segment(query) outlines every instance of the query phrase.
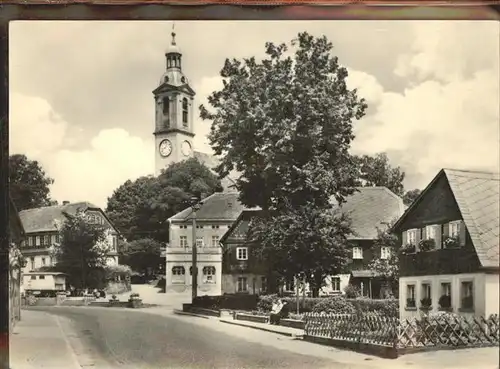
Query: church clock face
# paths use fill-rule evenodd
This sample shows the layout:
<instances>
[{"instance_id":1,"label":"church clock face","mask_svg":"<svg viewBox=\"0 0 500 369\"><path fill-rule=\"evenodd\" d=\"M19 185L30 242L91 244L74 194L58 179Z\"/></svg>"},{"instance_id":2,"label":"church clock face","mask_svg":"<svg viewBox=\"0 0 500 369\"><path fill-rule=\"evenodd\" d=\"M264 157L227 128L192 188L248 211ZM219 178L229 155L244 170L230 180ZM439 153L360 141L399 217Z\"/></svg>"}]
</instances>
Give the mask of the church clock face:
<instances>
[{"instance_id":1,"label":"church clock face","mask_svg":"<svg viewBox=\"0 0 500 369\"><path fill-rule=\"evenodd\" d=\"M183 142L181 146L181 150L183 155L185 156L189 156L191 153L191 144L187 141L183 141Z\"/></svg>"},{"instance_id":2,"label":"church clock face","mask_svg":"<svg viewBox=\"0 0 500 369\"><path fill-rule=\"evenodd\" d=\"M160 155L164 157L168 157L171 154L172 150L172 143L168 140L166 139L160 142L159 149Z\"/></svg>"}]
</instances>

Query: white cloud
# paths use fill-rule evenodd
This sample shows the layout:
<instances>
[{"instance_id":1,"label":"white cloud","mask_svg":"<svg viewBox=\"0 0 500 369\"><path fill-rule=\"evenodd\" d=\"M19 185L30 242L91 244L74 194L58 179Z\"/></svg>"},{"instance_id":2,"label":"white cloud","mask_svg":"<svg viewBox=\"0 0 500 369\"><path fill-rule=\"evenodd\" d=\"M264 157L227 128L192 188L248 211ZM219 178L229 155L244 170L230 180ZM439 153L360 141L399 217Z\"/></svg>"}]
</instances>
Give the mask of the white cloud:
<instances>
[{"instance_id":1,"label":"white cloud","mask_svg":"<svg viewBox=\"0 0 500 369\"><path fill-rule=\"evenodd\" d=\"M424 187L442 167L462 169L483 169L497 171L500 164L499 155L499 116L498 103L500 99L498 63L498 45L485 51L481 49L499 34L489 27L489 32L475 32L473 36L466 34L460 26L452 23L442 24L438 23L427 27L415 27L415 39L412 45L413 52L403 55L395 72L411 80L403 93L384 91L375 79L353 73L352 86L361 85L360 94L366 93L368 103L375 102L370 108L366 117L356 124L356 139L353 144L353 151L371 154L382 151L388 152L391 159L410 174L407 183L407 187ZM374 99L373 90L377 92Z\"/></svg>"},{"instance_id":2,"label":"white cloud","mask_svg":"<svg viewBox=\"0 0 500 369\"><path fill-rule=\"evenodd\" d=\"M49 176L53 177L55 181L51 188L51 196L60 202L65 200L72 201L89 201L104 208L107 202L107 197L111 195L114 189L127 180L154 173L153 144L136 137L130 136L128 132L120 128L102 130L91 140L89 149L76 151L67 148L66 139L71 138L67 134L68 123L64 121L53 111L48 102L40 98L20 95L13 92L11 100L10 135L11 153L23 153L33 160L38 160Z\"/></svg>"}]
</instances>

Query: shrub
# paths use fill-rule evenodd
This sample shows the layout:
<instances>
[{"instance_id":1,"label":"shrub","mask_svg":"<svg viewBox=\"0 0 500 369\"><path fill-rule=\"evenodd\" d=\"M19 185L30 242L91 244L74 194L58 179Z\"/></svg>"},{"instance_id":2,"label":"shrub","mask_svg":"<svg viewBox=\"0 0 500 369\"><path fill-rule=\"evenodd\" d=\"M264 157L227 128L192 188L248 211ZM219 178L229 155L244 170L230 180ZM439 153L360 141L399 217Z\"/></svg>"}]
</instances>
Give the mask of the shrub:
<instances>
[{"instance_id":1,"label":"shrub","mask_svg":"<svg viewBox=\"0 0 500 369\"><path fill-rule=\"evenodd\" d=\"M258 296L256 295L228 294L220 296L201 296L196 298L193 302L193 306L196 307L214 310L226 309L235 310L257 310Z\"/></svg>"},{"instance_id":2,"label":"shrub","mask_svg":"<svg viewBox=\"0 0 500 369\"><path fill-rule=\"evenodd\" d=\"M360 298L358 299L348 299L347 301L351 303L354 307L357 312L363 314L368 313L372 313L379 314L383 316L392 317L399 317L399 299L378 299Z\"/></svg>"},{"instance_id":3,"label":"shrub","mask_svg":"<svg viewBox=\"0 0 500 369\"><path fill-rule=\"evenodd\" d=\"M361 294L360 289L357 287L351 284L349 284L345 287L344 291L345 293L345 297L349 299L353 299L359 297Z\"/></svg>"},{"instance_id":4,"label":"shrub","mask_svg":"<svg viewBox=\"0 0 500 369\"><path fill-rule=\"evenodd\" d=\"M323 299L316 304L312 310L312 311L316 313L339 314L354 314L356 311L354 305L343 297L337 296L339 297L335 297L327 298Z\"/></svg>"},{"instance_id":5,"label":"shrub","mask_svg":"<svg viewBox=\"0 0 500 369\"><path fill-rule=\"evenodd\" d=\"M271 311L272 307L273 299L280 298L283 302L287 302L289 306L289 310L296 312L296 307L297 301L296 297L279 297L276 295L265 295L260 297L257 305L257 309L263 312L267 312ZM315 306L322 301L326 299L322 298L307 298L303 299L301 296L299 306L299 313L312 312Z\"/></svg>"}]
</instances>

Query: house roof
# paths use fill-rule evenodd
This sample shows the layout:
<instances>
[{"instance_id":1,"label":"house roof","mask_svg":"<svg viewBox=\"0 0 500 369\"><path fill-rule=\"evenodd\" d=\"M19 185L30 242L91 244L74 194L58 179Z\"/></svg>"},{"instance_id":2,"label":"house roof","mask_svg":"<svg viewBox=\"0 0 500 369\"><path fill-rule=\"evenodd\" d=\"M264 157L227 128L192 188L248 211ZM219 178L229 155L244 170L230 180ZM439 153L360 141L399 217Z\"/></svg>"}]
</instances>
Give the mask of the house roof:
<instances>
[{"instance_id":1,"label":"house roof","mask_svg":"<svg viewBox=\"0 0 500 369\"><path fill-rule=\"evenodd\" d=\"M238 217L231 225L221 238L219 242L223 244L230 238L235 230L243 220L251 221L250 220L251 218L258 215L261 209L259 208L253 208L251 209L244 209L240 214Z\"/></svg>"},{"instance_id":2,"label":"house roof","mask_svg":"<svg viewBox=\"0 0 500 369\"><path fill-rule=\"evenodd\" d=\"M445 168L440 171L394 226L397 229L440 177L445 175L472 241L479 259L483 267L499 267L499 246L500 198L499 194L500 190L500 177L499 173L452 169Z\"/></svg>"},{"instance_id":3,"label":"house roof","mask_svg":"<svg viewBox=\"0 0 500 369\"><path fill-rule=\"evenodd\" d=\"M24 210L19 213L19 215L26 233L45 232L54 232L58 231L58 223L63 223L66 219L65 213L73 216L78 211L85 211L89 209L103 211L97 206L88 202L78 202L64 205L58 205Z\"/></svg>"},{"instance_id":4,"label":"house roof","mask_svg":"<svg viewBox=\"0 0 500 369\"><path fill-rule=\"evenodd\" d=\"M346 198L346 202L340 206L340 210L345 214L349 216L352 222L351 226L353 230L353 234L347 237L348 239L355 240L370 240L375 239L378 235L377 228L381 228L388 225L392 221L398 218L403 214L405 207L401 198L385 187L358 187L354 193ZM336 202L332 196L332 202Z\"/></svg>"},{"instance_id":5,"label":"house roof","mask_svg":"<svg viewBox=\"0 0 500 369\"><path fill-rule=\"evenodd\" d=\"M218 221L224 220L233 222L237 218L245 207L238 201L239 193L233 191L231 192L215 193L202 200L203 204L195 217L199 220ZM169 218L168 221L185 221L189 219L192 213L190 206L182 211Z\"/></svg>"}]
</instances>

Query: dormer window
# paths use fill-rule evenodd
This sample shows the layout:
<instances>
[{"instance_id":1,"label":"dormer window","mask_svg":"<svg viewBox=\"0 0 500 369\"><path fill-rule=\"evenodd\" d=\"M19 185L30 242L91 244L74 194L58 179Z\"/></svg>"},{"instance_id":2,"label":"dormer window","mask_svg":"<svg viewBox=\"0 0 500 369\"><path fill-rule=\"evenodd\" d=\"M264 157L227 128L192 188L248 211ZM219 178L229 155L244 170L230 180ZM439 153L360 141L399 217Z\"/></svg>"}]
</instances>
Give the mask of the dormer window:
<instances>
[{"instance_id":1,"label":"dormer window","mask_svg":"<svg viewBox=\"0 0 500 369\"><path fill-rule=\"evenodd\" d=\"M182 114L183 126L186 127L188 126L188 102L187 98L183 98L182 101Z\"/></svg>"}]
</instances>

